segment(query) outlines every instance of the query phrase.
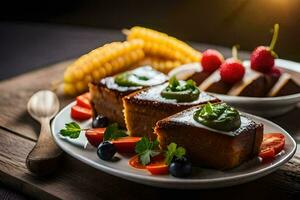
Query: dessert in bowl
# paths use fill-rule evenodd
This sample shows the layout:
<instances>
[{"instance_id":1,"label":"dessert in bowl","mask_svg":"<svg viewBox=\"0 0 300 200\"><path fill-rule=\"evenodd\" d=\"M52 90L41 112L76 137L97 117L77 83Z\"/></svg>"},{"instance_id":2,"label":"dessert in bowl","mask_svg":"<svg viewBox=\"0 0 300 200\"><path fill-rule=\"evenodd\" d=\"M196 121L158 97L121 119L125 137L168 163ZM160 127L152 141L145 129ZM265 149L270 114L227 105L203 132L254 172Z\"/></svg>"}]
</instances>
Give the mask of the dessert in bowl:
<instances>
[{"instance_id":1,"label":"dessert in bowl","mask_svg":"<svg viewBox=\"0 0 300 200\"><path fill-rule=\"evenodd\" d=\"M278 77L258 72L251 69L249 61L243 61L246 71L242 81L240 81L234 84L227 84L221 81L219 72L216 71L207 76L207 72L203 72L202 69L201 63L193 63L181 66L169 72L170 77L176 75L177 78L182 79L192 79L198 83L200 89L212 94L222 100L238 108L243 111L258 115L260 116L269 117L277 116L285 113L293 109L300 101L300 64L298 63L280 59L276 59L275 63L282 72L282 74ZM203 77L203 73L208 78L202 79L198 77Z\"/></svg>"}]
</instances>

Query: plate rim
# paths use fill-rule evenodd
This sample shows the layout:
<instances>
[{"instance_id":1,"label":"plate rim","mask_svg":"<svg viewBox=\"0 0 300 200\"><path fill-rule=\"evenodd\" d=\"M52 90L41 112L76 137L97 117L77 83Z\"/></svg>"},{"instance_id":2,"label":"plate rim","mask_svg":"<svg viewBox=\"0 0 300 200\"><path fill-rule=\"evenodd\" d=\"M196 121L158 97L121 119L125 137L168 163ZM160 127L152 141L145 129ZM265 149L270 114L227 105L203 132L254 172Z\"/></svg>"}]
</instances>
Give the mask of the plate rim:
<instances>
[{"instance_id":1,"label":"plate rim","mask_svg":"<svg viewBox=\"0 0 300 200\"><path fill-rule=\"evenodd\" d=\"M62 109L60 111L51 122L51 132L55 142L61 149L74 158L77 159L86 164L111 175L130 180L144 184L148 184L145 182L141 182L146 180L149 182L156 183L161 185L160 187L177 188L182 188L182 184L188 184L187 189L195 186L198 188L211 188L224 187L232 185L240 184L246 182L256 179L271 173L291 159L295 153L297 148L297 145L295 141L288 132L278 125L273 122L258 116L243 112L240 112L251 118L260 120L264 122L270 123L270 124L283 132L285 136L289 137L291 141L293 146L291 151L287 153L284 157L273 165L261 169L256 171L225 177L205 179L160 179L159 176L146 176L142 174L137 174L112 168L95 162L88 158L79 154L76 154L69 149L64 145L60 145L67 141L62 140L55 131L55 126L56 122L59 117L63 113L72 106L77 103L74 101L67 105ZM205 187L201 186L197 187L198 184L209 183L211 184L216 183L221 184L226 181L231 182L225 186ZM171 185L164 186L160 183L168 183ZM237 180L240 182L235 184L231 183ZM78 147L77 148L81 150L85 150ZM173 184L179 184L176 186Z\"/></svg>"}]
</instances>

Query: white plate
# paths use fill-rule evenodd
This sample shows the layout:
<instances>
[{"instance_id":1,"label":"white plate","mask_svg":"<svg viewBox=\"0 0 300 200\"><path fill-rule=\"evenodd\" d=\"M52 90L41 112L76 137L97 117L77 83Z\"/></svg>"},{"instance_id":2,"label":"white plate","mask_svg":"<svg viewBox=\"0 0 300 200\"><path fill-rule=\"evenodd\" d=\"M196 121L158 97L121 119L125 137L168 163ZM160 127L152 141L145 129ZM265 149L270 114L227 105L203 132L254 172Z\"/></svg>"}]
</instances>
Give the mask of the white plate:
<instances>
[{"instance_id":1,"label":"white plate","mask_svg":"<svg viewBox=\"0 0 300 200\"><path fill-rule=\"evenodd\" d=\"M233 106L243 111L257 115L265 117L272 117L284 114L293 109L300 101L300 93L285 96L273 97L251 97L233 96L211 93L213 95ZM275 65L281 68L288 73L292 74L293 78L300 83L300 63L295 62L281 59L275 59ZM188 64L182 67L188 71L186 76L183 76L183 78L187 76L195 70L198 66L199 69L199 63L195 63L191 64ZM176 68L169 73L173 75L178 73L179 68ZM244 64L245 66L249 66L249 61L245 61Z\"/></svg>"},{"instance_id":2,"label":"white plate","mask_svg":"<svg viewBox=\"0 0 300 200\"><path fill-rule=\"evenodd\" d=\"M265 132L280 132L285 135L286 143L284 150L272 162L266 163L262 163L258 157L251 160L234 169L225 171L221 171L210 169L198 168L194 168L192 176L188 178L184 179L175 178L170 175L164 175L156 176L150 175L146 170L138 170L131 167L128 164L129 157L125 157L119 154L115 155L121 159L115 162L110 162L101 160L97 157L96 148L92 148L92 147L85 149L81 147L71 144L59 136L60 129L64 128L64 124L73 121L70 115L71 106L75 104L75 102L73 102L60 111L53 121L51 127L53 136L57 144L67 153L77 159L95 168L110 174L116 176L129 180L140 183L153 186L169 188L192 189L224 187L244 183L266 175L274 171L279 167L291 159L296 150L296 144L292 137L283 129L277 125L265 119L248 114L244 114L257 122L263 123L265 128ZM92 121L90 120L83 123L78 123L83 127L90 127Z\"/></svg>"}]
</instances>

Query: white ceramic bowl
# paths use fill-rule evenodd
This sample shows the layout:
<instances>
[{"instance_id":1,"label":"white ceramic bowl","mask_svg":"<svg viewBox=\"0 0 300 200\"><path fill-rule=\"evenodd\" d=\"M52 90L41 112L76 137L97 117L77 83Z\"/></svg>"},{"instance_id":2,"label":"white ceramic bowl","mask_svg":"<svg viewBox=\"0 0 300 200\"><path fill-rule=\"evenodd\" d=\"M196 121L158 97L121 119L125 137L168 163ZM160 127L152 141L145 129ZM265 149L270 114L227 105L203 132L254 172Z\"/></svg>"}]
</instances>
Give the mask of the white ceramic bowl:
<instances>
[{"instance_id":1,"label":"white ceramic bowl","mask_svg":"<svg viewBox=\"0 0 300 200\"><path fill-rule=\"evenodd\" d=\"M265 117L272 117L284 114L296 107L300 101L300 93L289 95L277 97L251 97L233 96L211 93L215 96L233 106L240 110L257 115ZM291 73L293 77L299 84L300 80L300 63L295 62L281 59L276 59L275 64L286 72ZM186 65L186 69L192 69L185 75L188 76L193 70L193 69L200 65L196 63L194 64L190 64ZM170 76L176 74L176 70L169 72ZM243 65L249 65L249 61L245 61ZM178 78L185 78L184 74L183 76Z\"/></svg>"}]
</instances>

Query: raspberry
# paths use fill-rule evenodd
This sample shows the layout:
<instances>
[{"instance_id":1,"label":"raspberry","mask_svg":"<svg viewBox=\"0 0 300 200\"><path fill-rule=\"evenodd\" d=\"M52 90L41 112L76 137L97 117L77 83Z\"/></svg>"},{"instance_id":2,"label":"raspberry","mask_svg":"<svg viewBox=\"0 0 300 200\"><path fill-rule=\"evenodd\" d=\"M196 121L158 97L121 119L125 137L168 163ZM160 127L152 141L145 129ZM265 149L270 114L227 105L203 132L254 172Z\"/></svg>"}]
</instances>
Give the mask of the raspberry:
<instances>
[{"instance_id":1,"label":"raspberry","mask_svg":"<svg viewBox=\"0 0 300 200\"><path fill-rule=\"evenodd\" d=\"M231 59L228 59L222 64L220 68L220 72L221 80L226 83L231 84L233 84L243 79L243 77L245 73L245 69L241 62L238 60L233 58L229 58Z\"/></svg>"},{"instance_id":2,"label":"raspberry","mask_svg":"<svg viewBox=\"0 0 300 200\"><path fill-rule=\"evenodd\" d=\"M201 62L202 68L203 66L203 71L211 73L220 67L220 66L224 61L224 59L221 53L216 50L211 49L207 49L207 50L203 52Z\"/></svg>"}]
</instances>

